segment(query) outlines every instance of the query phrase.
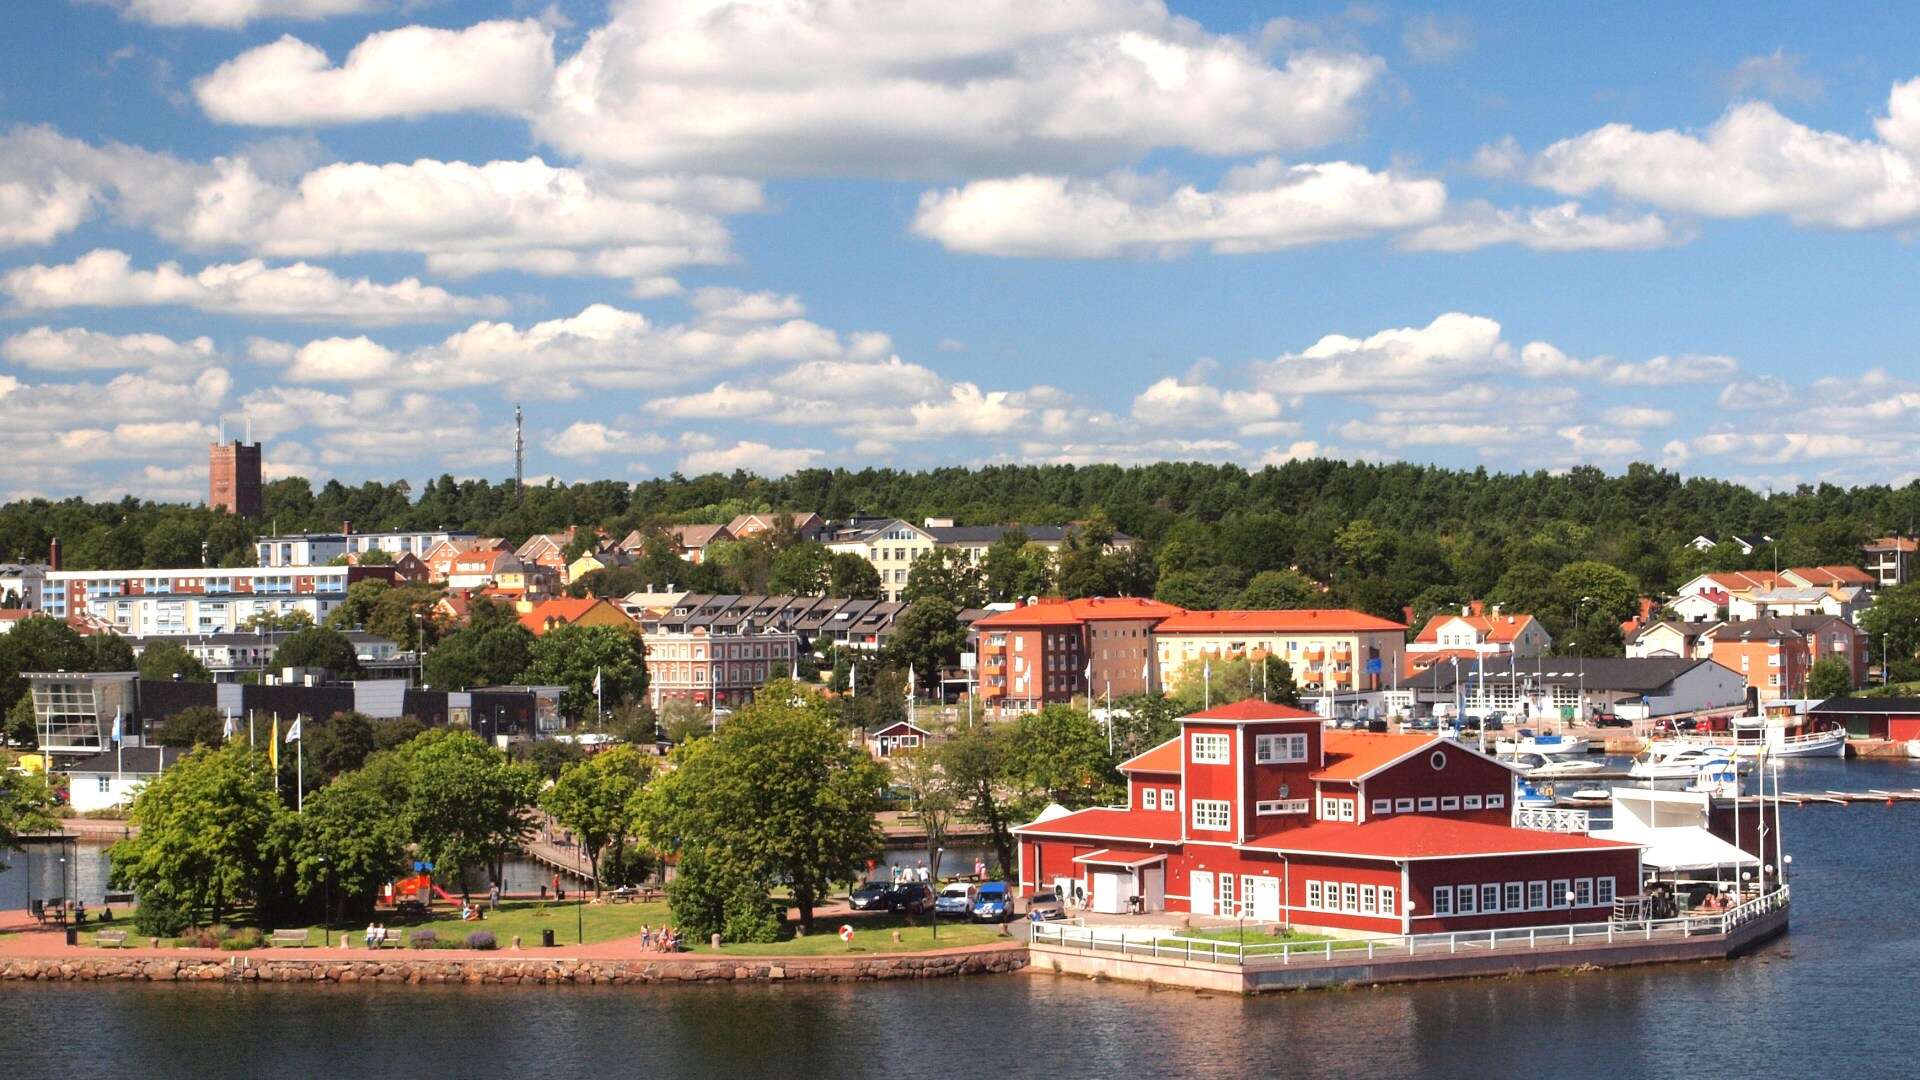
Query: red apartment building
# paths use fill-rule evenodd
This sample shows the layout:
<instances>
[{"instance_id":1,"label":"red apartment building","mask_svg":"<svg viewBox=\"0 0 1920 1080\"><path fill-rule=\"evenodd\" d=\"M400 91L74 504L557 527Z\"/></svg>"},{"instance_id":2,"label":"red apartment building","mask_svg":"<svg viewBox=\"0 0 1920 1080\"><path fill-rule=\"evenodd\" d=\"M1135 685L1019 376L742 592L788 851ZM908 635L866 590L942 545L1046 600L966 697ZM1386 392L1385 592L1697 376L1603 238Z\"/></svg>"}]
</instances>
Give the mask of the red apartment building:
<instances>
[{"instance_id":1,"label":"red apartment building","mask_svg":"<svg viewBox=\"0 0 1920 1080\"><path fill-rule=\"evenodd\" d=\"M1123 695L1145 692L1157 686L1153 653L1155 625L1184 609L1153 600L1132 598L1091 598L1026 604L976 620L976 692L988 707L1036 708L1052 703L1065 703L1077 695Z\"/></svg>"},{"instance_id":2,"label":"red apartment building","mask_svg":"<svg viewBox=\"0 0 1920 1080\"><path fill-rule=\"evenodd\" d=\"M1122 764L1129 786L1126 806L1051 813L1015 830L1020 839L1019 889L1027 895L1049 887L1099 912L1187 912L1360 933L1402 934L1593 921L1608 917L1615 894L1638 892L1641 870L1639 845L1511 827L1516 772L1497 760L1438 736L1326 732L1317 715L1286 706L1248 700L1185 716L1178 737Z\"/></svg>"},{"instance_id":3,"label":"red apartment building","mask_svg":"<svg viewBox=\"0 0 1920 1080\"><path fill-rule=\"evenodd\" d=\"M1696 653L1742 674L1761 702L1806 697L1806 684L1813 664L1824 656L1835 656L1849 663L1854 686L1864 685L1867 675L1869 644L1865 633L1842 618L1825 615L1778 616L1722 623L1699 634Z\"/></svg>"}]
</instances>

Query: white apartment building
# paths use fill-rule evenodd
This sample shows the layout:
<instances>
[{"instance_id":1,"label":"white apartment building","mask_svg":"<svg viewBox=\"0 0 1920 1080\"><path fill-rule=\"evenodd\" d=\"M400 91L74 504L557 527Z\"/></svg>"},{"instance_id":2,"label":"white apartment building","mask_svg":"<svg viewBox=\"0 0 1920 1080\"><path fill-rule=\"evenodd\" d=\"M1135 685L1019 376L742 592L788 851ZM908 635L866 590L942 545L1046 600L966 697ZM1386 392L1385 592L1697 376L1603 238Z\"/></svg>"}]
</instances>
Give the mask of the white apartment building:
<instances>
[{"instance_id":1,"label":"white apartment building","mask_svg":"<svg viewBox=\"0 0 1920 1080\"><path fill-rule=\"evenodd\" d=\"M442 529L422 531L308 533L263 537L256 542L257 564L262 567L312 566L327 564L345 555L361 555L373 550L385 551L391 555L412 554L424 561L429 551L443 541L457 542L477 539L477 533Z\"/></svg>"},{"instance_id":2,"label":"white apartment building","mask_svg":"<svg viewBox=\"0 0 1920 1080\"><path fill-rule=\"evenodd\" d=\"M43 612L54 618L87 615L130 637L236 632L256 615L287 615L302 611L318 625L345 599L351 566L301 566L274 568L81 571L48 572L43 597Z\"/></svg>"}]
</instances>

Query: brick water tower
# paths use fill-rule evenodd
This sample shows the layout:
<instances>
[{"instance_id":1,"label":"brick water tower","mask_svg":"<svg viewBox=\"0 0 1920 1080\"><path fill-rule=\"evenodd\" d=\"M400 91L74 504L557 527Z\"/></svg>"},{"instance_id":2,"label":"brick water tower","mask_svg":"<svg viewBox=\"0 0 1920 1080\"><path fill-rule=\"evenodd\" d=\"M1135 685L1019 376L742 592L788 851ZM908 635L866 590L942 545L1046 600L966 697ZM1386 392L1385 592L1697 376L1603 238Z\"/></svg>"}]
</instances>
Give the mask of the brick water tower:
<instances>
[{"instance_id":1,"label":"brick water tower","mask_svg":"<svg viewBox=\"0 0 1920 1080\"><path fill-rule=\"evenodd\" d=\"M209 506L243 517L258 517L263 510L261 444L235 441L212 444L210 448L209 475Z\"/></svg>"}]
</instances>

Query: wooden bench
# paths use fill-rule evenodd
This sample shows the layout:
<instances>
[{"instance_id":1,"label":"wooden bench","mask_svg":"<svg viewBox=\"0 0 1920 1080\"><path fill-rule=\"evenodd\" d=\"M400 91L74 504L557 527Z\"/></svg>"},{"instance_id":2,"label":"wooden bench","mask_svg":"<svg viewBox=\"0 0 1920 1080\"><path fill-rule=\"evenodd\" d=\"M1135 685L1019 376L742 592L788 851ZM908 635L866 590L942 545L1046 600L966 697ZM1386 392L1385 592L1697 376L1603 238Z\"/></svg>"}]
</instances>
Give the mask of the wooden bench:
<instances>
[{"instance_id":1,"label":"wooden bench","mask_svg":"<svg viewBox=\"0 0 1920 1080\"><path fill-rule=\"evenodd\" d=\"M307 947L311 945L310 936L310 931L305 929L296 930L274 930L271 937L271 943L273 947Z\"/></svg>"},{"instance_id":2,"label":"wooden bench","mask_svg":"<svg viewBox=\"0 0 1920 1080\"><path fill-rule=\"evenodd\" d=\"M99 947L119 948L124 946L128 936L127 931L107 930L97 932L94 936L94 944Z\"/></svg>"}]
</instances>

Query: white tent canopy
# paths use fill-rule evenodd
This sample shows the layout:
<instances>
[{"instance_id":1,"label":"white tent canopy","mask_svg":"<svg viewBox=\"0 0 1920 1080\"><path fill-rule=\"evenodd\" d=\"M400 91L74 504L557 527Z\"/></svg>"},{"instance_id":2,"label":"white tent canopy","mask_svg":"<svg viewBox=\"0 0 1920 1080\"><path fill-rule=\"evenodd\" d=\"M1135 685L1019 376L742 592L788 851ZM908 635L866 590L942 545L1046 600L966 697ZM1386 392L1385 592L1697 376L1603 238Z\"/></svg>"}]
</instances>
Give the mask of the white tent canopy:
<instances>
[{"instance_id":1,"label":"white tent canopy","mask_svg":"<svg viewBox=\"0 0 1920 1080\"><path fill-rule=\"evenodd\" d=\"M1645 845L1642 854L1642 867L1653 871L1672 872L1758 864L1759 859L1697 825L1639 830L1599 830L1590 834L1599 839L1626 840Z\"/></svg>"}]
</instances>

